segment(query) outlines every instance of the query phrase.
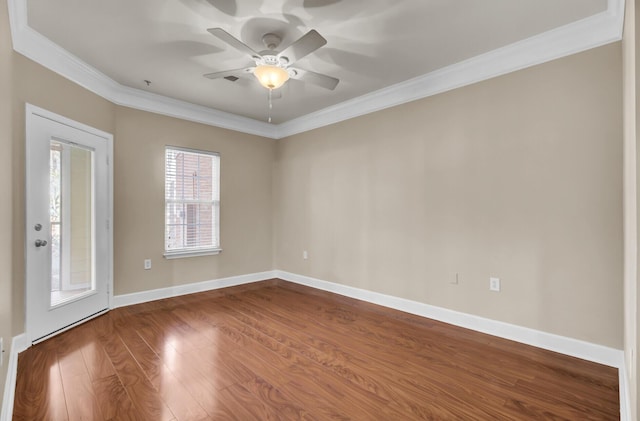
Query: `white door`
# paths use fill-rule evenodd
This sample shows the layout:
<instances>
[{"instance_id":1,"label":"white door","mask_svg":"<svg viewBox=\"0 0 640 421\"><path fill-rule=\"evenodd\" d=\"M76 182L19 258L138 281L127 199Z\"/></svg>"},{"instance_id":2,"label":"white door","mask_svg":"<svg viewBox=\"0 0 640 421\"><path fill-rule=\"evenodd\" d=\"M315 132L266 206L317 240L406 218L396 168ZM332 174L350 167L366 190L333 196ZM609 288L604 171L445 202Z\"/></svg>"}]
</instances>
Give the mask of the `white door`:
<instances>
[{"instance_id":1,"label":"white door","mask_svg":"<svg viewBox=\"0 0 640 421\"><path fill-rule=\"evenodd\" d=\"M112 241L110 225L112 205L110 158L112 147L111 135L27 104L26 111L26 314L27 336L34 343L108 310L110 301Z\"/></svg>"}]
</instances>

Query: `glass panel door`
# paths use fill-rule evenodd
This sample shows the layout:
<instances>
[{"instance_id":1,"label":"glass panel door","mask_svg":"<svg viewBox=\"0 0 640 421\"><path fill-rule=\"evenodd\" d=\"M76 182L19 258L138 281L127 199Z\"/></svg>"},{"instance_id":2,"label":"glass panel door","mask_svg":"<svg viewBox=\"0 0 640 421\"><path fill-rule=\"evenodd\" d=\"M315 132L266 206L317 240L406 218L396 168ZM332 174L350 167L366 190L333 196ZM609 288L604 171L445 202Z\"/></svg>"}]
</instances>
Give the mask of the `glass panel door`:
<instances>
[{"instance_id":1,"label":"glass panel door","mask_svg":"<svg viewBox=\"0 0 640 421\"><path fill-rule=\"evenodd\" d=\"M33 344L75 325L105 312L109 308L112 262L112 237L110 218L112 208L110 158L112 135L34 106L27 104L26 109L26 265L26 335Z\"/></svg>"}]
</instances>

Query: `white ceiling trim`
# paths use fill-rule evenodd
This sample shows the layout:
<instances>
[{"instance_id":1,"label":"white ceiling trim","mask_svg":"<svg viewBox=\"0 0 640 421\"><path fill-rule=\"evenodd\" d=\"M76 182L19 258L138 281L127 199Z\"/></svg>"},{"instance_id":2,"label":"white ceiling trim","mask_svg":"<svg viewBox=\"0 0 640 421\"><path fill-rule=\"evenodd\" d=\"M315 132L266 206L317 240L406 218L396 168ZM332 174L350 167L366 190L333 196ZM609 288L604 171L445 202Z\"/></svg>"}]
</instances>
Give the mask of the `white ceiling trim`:
<instances>
[{"instance_id":1,"label":"white ceiling trim","mask_svg":"<svg viewBox=\"0 0 640 421\"><path fill-rule=\"evenodd\" d=\"M280 138L289 136L430 96L485 80L620 40L622 36L624 9L624 0L609 0L607 11L506 46L432 72L303 116L278 125Z\"/></svg>"},{"instance_id":2,"label":"white ceiling trim","mask_svg":"<svg viewBox=\"0 0 640 421\"><path fill-rule=\"evenodd\" d=\"M8 0L10 23L14 50L115 104L250 134L276 139L293 135L461 87L616 41L622 38L624 11L624 0L609 0L607 10L587 18L549 31L427 74L344 102L277 125L193 104L121 85L43 36L28 26L26 0Z\"/></svg>"},{"instance_id":3,"label":"white ceiling trim","mask_svg":"<svg viewBox=\"0 0 640 421\"><path fill-rule=\"evenodd\" d=\"M133 88L123 86L53 42L28 26L26 0L8 0L10 23L14 50L19 53L104 98L116 104L142 110L205 124L270 138L277 138L277 126L234 114L221 111Z\"/></svg>"}]
</instances>

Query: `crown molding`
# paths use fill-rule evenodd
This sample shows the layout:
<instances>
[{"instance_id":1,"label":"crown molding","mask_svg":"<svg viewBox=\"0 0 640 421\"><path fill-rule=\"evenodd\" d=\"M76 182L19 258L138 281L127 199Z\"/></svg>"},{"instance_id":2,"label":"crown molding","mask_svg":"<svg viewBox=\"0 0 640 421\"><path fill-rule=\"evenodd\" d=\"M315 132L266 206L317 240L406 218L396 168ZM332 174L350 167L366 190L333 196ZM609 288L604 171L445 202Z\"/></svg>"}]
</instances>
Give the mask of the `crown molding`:
<instances>
[{"instance_id":1,"label":"crown molding","mask_svg":"<svg viewBox=\"0 0 640 421\"><path fill-rule=\"evenodd\" d=\"M609 0L606 11L486 53L409 80L364 95L283 123L278 126L280 137L286 137L392 107L441 93L580 52L622 39L622 33L624 10L624 0Z\"/></svg>"},{"instance_id":2,"label":"crown molding","mask_svg":"<svg viewBox=\"0 0 640 421\"><path fill-rule=\"evenodd\" d=\"M624 13L624 0L608 0L608 6L606 11L429 73L361 96L280 124L276 125L151 93L122 85L81 60L37 32L28 26L26 0L8 0L9 16L14 50L21 54L115 104L241 132L274 139L283 138L458 88L620 40L622 36Z\"/></svg>"},{"instance_id":3,"label":"crown molding","mask_svg":"<svg viewBox=\"0 0 640 421\"><path fill-rule=\"evenodd\" d=\"M179 100L129 87L120 84L78 58L28 26L26 0L8 0L9 15L13 45L13 49L17 52L94 93L118 105L151 112L250 134L272 138L277 137L277 130L275 125Z\"/></svg>"}]
</instances>

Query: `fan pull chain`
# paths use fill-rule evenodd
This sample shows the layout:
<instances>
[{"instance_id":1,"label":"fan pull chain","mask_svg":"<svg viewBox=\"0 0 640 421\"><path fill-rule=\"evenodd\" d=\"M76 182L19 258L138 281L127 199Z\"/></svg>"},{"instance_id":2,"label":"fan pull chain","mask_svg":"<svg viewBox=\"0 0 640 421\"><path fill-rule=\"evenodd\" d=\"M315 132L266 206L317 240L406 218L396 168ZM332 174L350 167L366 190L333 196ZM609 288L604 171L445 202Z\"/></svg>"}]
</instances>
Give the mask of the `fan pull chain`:
<instances>
[{"instance_id":1,"label":"fan pull chain","mask_svg":"<svg viewBox=\"0 0 640 421\"><path fill-rule=\"evenodd\" d=\"M269 89L268 100L269 110L268 123L271 123L272 121L272 89Z\"/></svg>"}]
</instances>

